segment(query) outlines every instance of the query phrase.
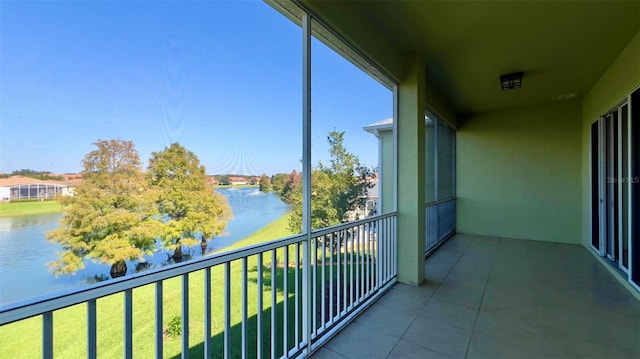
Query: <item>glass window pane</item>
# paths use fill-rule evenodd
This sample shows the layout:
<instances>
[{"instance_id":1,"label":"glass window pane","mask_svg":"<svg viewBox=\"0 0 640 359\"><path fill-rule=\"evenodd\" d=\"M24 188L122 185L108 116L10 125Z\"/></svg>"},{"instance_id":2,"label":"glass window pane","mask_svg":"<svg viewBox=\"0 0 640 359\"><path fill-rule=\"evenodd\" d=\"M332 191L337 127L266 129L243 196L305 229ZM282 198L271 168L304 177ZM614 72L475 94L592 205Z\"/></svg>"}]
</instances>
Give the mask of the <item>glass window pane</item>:
<instances>
[{"instance_id":1,"label":"glass window pane","mask_svg":"<svg viewBox=\"0 0 640 359\"><path fill-rule=\"evenodd\" d=\"M314 229L368 217L379 212L380 167L385 171L384 180L389 180L393 165L382 164L379 155L381 150L380 146L384 146L385 153L392 148L391 121L393 106L393 96L391 91L338 53L334 49L339 40L333 37L317 22L313 22L312 31L314 35L312 43L312 184L312 225ZM368 131L370 125L385 121L389 124L381 136L376 137L374 131Z\"/></svg>"}]
</instances>

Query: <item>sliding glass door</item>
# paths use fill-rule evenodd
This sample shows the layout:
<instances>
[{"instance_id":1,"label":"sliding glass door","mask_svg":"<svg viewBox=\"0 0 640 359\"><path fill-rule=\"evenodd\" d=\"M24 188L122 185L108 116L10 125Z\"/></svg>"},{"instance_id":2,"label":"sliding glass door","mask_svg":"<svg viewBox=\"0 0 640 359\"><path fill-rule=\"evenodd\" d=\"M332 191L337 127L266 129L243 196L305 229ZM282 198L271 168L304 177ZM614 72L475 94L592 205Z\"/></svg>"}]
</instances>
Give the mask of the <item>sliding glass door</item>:
<instances>
[{"instance_id":1,"label":"sliding glass door","mask_svg":"<svg viewBox=\"0 0 640 359\"><path fill-rule=\"evenodd\" d=\"M638 234L638 222L640 222L639 202L640 172L639 160L640 124L640 90L636 90L616 107L591 124L590 148L591 182L591 245L594 250L614 264L640 290L640 240Z\"/></svg>"}]
</instances>

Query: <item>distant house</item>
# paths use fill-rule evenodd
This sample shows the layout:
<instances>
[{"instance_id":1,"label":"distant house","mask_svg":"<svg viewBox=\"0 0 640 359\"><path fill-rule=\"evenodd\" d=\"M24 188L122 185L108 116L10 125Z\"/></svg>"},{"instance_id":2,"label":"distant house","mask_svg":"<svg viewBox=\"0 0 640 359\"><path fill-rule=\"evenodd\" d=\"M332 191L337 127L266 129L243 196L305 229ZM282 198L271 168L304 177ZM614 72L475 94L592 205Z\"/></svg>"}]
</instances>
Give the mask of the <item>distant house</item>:
<instances>
[{"instance_id":1,"label":"distant house","mask_svg":"<svg viewBox=\"0 0 640 359\"><path fill-rule=\"evenodd\" d=\"M9 201L23 199L42 199L53 198L59 195L73 195L73 191L71 187L64 182L57 181L41 180L31 178L23 176L13 176L0 179L0 201Z\"/></svg>"},{"instance_id":2,"label":"distant house","mask_svg":"<svg viewBox=\"0 0 640 359\"><path fill-rule=\"evenodd\" d=\"M58 176L63 178L64 183L70 187L75 187L82 183L83 182L82 175L77 173L67 173L63 174L57 174L52 176Z\"/></svg>"},{"instance_id":3,"label":"distant house","mask_svg":"<svg viewBox=\"0 0 640 359\"><path fill-rule=\"evenodd\" d=\"M246 185L248 182L246 178L245 177L237 176L229 176L229 184L232 185Z\"/></svg>"},{"instance_id":4,"label":"distant house","mask_svg":"<svg viewBox=\"0 0 640 359\"><path fill-rule=\"evenodd\" d=\"M215 186L219 184L220 183L219 180L214 177L216 176L208 176L208 180L210 184Z\"/></svg>"}]
</instances>

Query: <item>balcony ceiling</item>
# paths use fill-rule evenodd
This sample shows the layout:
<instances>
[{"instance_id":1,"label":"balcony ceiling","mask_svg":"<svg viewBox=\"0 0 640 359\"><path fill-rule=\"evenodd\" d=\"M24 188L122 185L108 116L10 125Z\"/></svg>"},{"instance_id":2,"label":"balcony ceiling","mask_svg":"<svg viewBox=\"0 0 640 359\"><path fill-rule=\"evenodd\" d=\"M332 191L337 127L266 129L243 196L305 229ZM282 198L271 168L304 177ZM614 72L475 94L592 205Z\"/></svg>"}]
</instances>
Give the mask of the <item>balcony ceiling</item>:
<instances>
[{"instance_id":1,"label":"balcony ceiling","mask_svg":"<svg viewBox=\"0 0 640 359\"><path fill-rule=\"evenodd\" d=\"M527 1L501 2L447 2L413 1L402 2L382 1L377 2L357 1L357 9L404 54L419 52L425 56L427 81L446 96L455 112L465 114L538 104L553 101L555 97L575 93L581 98L594 84L640 28L640 1L622 2L531 2ZM523 88L504 92L500 90L499 75L518 71L524 71Z\"/></svg>"}]
</instances>

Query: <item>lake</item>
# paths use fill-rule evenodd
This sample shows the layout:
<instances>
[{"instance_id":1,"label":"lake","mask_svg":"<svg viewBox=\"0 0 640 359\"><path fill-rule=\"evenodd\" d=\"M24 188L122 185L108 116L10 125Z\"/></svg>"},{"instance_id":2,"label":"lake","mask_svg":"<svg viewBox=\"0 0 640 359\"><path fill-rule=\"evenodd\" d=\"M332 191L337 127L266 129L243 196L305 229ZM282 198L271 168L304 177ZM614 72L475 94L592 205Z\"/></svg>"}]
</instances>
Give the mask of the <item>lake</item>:
<instances>
[{"instance_id":1,"label":"lake","mask_svg":"<svg viewBox=\"0 0 640 359\"><path fill-rule=\"evenodd\" d=\"M45 233L57 227L62 214L49 214L0 218L0 305L54 293L102 280L109 279L110 266L85 260L85 268L72 275L54 276L48 269L47 263L57 259L56 252L61 251L61 246L46 240ZM246 237L286 213L289 207L273 193L263 193L254 188L225 188L215 190L226 196L232 209L234 217L229 221L224 234L211 240L204 254L220 250ZM146 263L127 262L128 273L145 270L172 263L170 253L160 250L149 256L145 256ZM199 244L193 247L184 247L183 252L186 258L197 258L203 255Z\"/></svg>"}]
</instances>

